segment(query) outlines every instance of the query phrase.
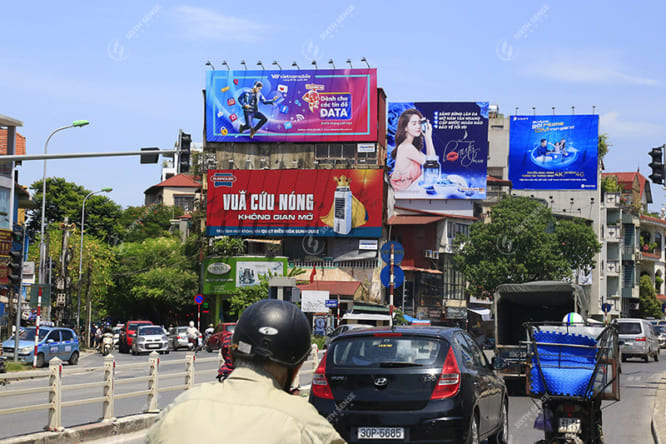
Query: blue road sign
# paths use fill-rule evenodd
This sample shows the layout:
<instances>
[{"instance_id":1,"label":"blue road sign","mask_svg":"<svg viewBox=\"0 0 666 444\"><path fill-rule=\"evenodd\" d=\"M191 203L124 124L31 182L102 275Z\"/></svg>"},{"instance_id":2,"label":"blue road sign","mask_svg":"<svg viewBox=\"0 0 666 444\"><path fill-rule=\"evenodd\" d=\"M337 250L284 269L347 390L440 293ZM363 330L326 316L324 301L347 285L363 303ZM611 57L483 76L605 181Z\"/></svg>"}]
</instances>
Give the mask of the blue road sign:
<instances>
[{"instance_id":1,"label":"blue road sign","mask_svg":"<svg viewBox=\"0 0 666 444\"><path fill-rule=\"evenodd\" d=\"M203 303L203 296L201 294L197 294L194 298L194 302L197 304L199 304Z\"/></svg>"},{"instance_id":2,"label":"blue road sign","mask_svg":"<svg viewBox=\"0 0 666 444\"><path fill-rule=\"evenodd\" d=\"M390 257L391 247L393 244L394 254L394 264L400 264L400 263L404 257L404 249L402 245L396 241L388 241L381 246L380 253L381 257L384 262L390 263Z\"/></svg>"},{"instance_id":3,"label":"blue road sign","mask_svg":"<svg viewBox=\"0 0 666 444\"><path fill-rule=\"evenodd\" d=\"M605 304L602 304L602 310L604 313L608 313L610 312L612 308L612 304L607 303L603 303Z\"/></svg>"},{"instance_id":4,"label":"blue road sign","mask_svg":"<svg viewBox=\"0 0 666 444\"><path fill-rule=\"evenodd\" d=\"M338 306L338 302L337 299L329 299L325 301L325 306L329 308L335 308Z\"/></svg>"},{"instance_id":5,"label":"blue road sign","mask_svg":"<svg viewBox=\"0 0 666 444\"><path fill-rule=\"evenodd\" d=\"M395 265L393 266L394 284L394 288L400 287L403 284L405 276L404 277L404 272L401 267ZM390 265L386 265L380 272L380 278L381 282L385 287L390 288Z\"/></svg>"}]
</instances>

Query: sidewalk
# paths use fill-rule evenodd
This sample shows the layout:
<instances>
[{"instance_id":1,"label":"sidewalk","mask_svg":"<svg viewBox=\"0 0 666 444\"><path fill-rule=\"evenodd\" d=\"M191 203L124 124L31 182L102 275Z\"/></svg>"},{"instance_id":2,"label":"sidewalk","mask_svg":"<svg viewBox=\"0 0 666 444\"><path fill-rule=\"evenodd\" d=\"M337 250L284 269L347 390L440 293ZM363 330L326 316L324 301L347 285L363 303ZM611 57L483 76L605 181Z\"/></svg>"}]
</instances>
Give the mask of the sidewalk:
<instances>
[{"instance_id":1,"label":"sidewalk","mask_svg":"<svg viewBox=\"0 0 666 444\"><path fill-rule=\"evenodd\" d=\"M666 372L664 372L658 384L652 416L652 433L655 444L666 444Z\"/></svg>"}]
</instances>

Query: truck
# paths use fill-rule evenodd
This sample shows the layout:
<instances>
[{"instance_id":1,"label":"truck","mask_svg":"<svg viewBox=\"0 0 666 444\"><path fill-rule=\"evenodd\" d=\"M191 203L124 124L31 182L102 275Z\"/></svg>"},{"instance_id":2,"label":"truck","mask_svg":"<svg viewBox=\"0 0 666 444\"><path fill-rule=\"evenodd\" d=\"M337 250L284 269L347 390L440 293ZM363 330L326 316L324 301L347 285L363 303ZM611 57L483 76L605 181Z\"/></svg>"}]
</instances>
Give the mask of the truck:
<instances>
[{"instance_id":1,"label":"truck","mask_svg":"<svg viewBox=\"0 0 666 444\"><path fill-rule=\"evenodd\" d=\"M589 310L589 297L581 285L559 281L536 281L520 284L501 284L496 289L493 300L495 319L495 341L494 354L505 362L506 368L499 371L509 386L524 387L527 373L528 340L523 324L527 322L561 322L567 313L577 312L586 320Z\"/></svg>"}]
</instances>

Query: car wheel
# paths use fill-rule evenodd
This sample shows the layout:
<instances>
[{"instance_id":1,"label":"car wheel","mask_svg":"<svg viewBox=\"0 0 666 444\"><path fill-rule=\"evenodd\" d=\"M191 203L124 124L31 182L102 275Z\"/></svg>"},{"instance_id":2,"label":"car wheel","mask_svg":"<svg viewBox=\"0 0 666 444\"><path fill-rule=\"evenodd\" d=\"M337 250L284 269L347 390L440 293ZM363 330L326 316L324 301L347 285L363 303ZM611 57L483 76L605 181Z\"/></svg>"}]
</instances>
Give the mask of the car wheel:
<instances>
[{"instance_id":1,"label":"car wheel","mask_svg":"<svg viewBox=\"0 0 666 444\"><path fill-rule=\"evenodd\" d=\"M649 362L649 353L646 354L642 357L644 361L645 362Z\"/></svg>"},{"instance_id":2,"label":"car wheel","mask_svg":"<svg viewBox=\"0 0 666 444\"><path fill-rule=\"evenodd\" d=\"M655 352L654 357L654 361L657 362L659 361L660 355L659 356L660 352L659 349Z\"/></svg>"},{"instance_id":3,"label":"car wheel","mask_svg":"<svg viewBox=\"0 0 666 444\"><path fill-rule=\"evenodd\" d=\"M478 424L475 411L471 416L469 428L467 434L466 444L480 444L479 435Z\"/></svg>"},{"instance_id":4,"label":"car wheel","mask_svg":"<svg viewBox=\"0 0 666 444\"><path fill-rule=\"evenodd\" d=\"M70 357L68 361L70 365L77 365L79 360L79 353L78 351L74 351Z\"/></svg>"},{"instance_id":5,"label":"car wheel","mask_svg":"<svg viewBox=\"0 0 666 444\"><path fill-rule=\"evenodd\" d=\"M169 354L169 350L167 349L165 352L165 354Z\"/></svg>"},{"instance_id":6,"label":"car wheel","mask_svg":"<svg viewBox=\"0 0 666 444\"><path fill-rule=\"evenodd\" d=\"M39 353L37 356L36 363L36 367L39 368L43 367L45 363L44 353Z\"/></svg>"},{"instance_id":7,"label":"car wheel","mask_svg":"<svg viewBox=\"0 0 666 444\"><path fill-rule=\"evenodd\" d=\"M626 358L623 354L623 356L621 356L621 360L622 362L626 362L627 360L627 356Z\"/></svg>"},{"instance_id":8,"label":"car wheel","mask_svg":"<svg viewBox=\"0 0 666 444\"><path fill-rule=\"evenodd\" d=\"M507 403L503 401L500 416L500 420L499 424L500 428L498 432L487 439L490 444L507 444L508 442L509 429L508 414Z\"/></svg>"}]
</instances>

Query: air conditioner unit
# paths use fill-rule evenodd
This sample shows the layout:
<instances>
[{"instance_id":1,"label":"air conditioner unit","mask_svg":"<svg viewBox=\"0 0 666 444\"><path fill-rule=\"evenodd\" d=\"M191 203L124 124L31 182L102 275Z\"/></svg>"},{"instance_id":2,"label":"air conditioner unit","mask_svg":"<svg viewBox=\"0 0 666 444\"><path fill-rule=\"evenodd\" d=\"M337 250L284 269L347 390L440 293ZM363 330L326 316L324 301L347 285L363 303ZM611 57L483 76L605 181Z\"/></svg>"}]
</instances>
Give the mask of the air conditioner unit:
<instances>
[{"instance_id":1,"label":"air conditioner unit","mask_svg":"<svg viewBox=\"0 0 666 444\"><path fill-rule=\"evenodd\" d=\"M427 258L432 258L432 255L433 251L431 250L426 249L425 251L424 249L424 257Z\"/></svg>"},{"instance_id":2,"label":"air conditioner unit","mask_svg":"<svg viewBox=\"0 0 666 444\"><path fill-rule=\"evenodd\" d=\"M637 302L635 303L630 303L629 306L630 304L630 309L637 310L639 309L639 303Z\"/></svg>"},{"instance_id":3,"label":"air conditioner unit","mask_svg":"<svg viewBox=\"0 0 666 444\"><path fill-rule=\"evenodd\" d=\"M434 251L433 249L432 254L432 259L439 259L439 251Z\"/></svg>"}]
</instances>

